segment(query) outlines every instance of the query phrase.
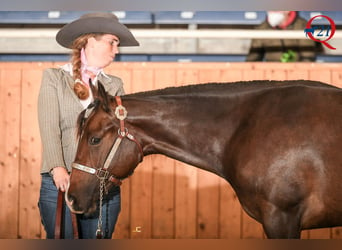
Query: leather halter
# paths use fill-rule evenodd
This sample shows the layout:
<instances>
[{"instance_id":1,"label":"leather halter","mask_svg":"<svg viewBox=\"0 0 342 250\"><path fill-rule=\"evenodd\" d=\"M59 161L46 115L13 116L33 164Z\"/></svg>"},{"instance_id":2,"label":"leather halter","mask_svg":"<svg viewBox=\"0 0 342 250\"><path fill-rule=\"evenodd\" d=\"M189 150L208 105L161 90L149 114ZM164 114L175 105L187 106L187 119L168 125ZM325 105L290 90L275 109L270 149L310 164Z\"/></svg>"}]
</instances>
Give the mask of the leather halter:
<instances>
[{"instance_id":1,"label":"leather halter","mask_svg":"<svg viewBox=\"0 0 342 250\"><path fill-rule=\"evenodd\" d=\"M96 175L100 180L103 179L111 181L115 185L121 185L123 179L127 178L130 174L128 176L121 178L115 176L111 174L108 170L110 163L114 157L123 139L126 138L131 141L135 142L139 149L141 156L140 162L142 161L143 155L143 151L140 143L136 140L134 136L130 134L125 126L124 121L128 113L126 109L122 104L121 98L118 96L115 97L118 106L117 106L115 110L115 114L116 118L120 120L120 126L118 130L118 136L113 144L111 149L108 155L102 168L97 169L77 163L72 163L72 168L80 170L90 174Z\"/></svg>"}]
</instances>

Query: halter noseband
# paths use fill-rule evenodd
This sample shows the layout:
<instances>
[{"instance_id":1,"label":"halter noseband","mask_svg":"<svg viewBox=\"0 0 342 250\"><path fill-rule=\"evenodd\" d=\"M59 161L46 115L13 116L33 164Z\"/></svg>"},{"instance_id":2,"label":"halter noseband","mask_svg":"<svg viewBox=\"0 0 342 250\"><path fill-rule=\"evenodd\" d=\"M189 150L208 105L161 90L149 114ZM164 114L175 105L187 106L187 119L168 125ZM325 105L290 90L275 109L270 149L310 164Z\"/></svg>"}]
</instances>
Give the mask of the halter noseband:
<instances>
[{"instance_id":1,"label":"halter noseband","mask_svg":"<svg viewBox=\"0 0 342 250\"><path fill-rule=\"evenodd\" d=\"M121 97L117 96L115 98L118 105L115 110L115 114L116 118L120 120L120 126L118 130L118 136L115 141L108 155L102 168L97 169L77 163L72 163L72 168L74 168L96 176L101 180L108 180L117 185L121 185L123 179L124 179L131 175L131 174L123 178L120 178L113 175L108 171L109 166L123 139L126 138L136 143L139 149L141 156L140 163L143 157L143 152L142 148L140 144L133 135L129 133L127 128L125 126L124 121L127 116L127 112L126 108L122 104Z\"/></svg>"}]
</instances>

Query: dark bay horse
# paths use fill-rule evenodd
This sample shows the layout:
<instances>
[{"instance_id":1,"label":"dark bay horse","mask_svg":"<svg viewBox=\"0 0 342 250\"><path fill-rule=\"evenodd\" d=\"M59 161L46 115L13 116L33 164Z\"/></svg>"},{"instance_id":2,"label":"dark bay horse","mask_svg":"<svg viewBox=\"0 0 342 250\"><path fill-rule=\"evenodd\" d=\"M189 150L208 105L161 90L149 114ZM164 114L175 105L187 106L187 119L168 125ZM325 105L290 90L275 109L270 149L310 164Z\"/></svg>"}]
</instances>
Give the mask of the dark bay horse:
<instances>
[{"instance_id":1,"label":"dark bay horse","mask_svg":"<svg viewBox=\"0 0 342 250\"><path fill-rule=\"evenodd\" d=\"M268 238L300 238L301 230L326 227L342 226L342 174L342 92L340 88L318 82L299 80L297 81L257 81L230 83L216 83L192 85L138 93L118 97L108 96L100 83L94 93L95 101L79 116L79 143L66 200L72 211L86 214L95 211L99 198L99 179L103 181L108 189L130 175L145 155L161 154L214 173L228 181L233 188L244 210L253 218L261 223Z\"/></svg>"}]
</instances>

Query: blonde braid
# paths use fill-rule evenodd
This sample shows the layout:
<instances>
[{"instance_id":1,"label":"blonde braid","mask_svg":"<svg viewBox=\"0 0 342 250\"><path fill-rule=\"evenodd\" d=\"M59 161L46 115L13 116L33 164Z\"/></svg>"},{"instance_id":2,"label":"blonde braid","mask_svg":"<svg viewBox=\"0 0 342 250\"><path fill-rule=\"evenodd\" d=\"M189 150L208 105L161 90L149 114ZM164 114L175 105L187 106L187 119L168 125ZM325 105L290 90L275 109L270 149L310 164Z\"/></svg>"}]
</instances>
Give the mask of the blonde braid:
<instances>
[{"instance_id":1,"label":"blonde braid","mask_svg":"<svg viewBox=\"0 0 342 250\"><path fill-rule=\"evenodd\" d=\"M73 90L80 100L86 100L89 96L89 89L86 85L82 83L81 66L81 51L86 45L89 38L95 36L95 34L86 34L75 39L72 46L72 53L71 60L73 71L74 86Z\"/></svg>"}]
</instances>

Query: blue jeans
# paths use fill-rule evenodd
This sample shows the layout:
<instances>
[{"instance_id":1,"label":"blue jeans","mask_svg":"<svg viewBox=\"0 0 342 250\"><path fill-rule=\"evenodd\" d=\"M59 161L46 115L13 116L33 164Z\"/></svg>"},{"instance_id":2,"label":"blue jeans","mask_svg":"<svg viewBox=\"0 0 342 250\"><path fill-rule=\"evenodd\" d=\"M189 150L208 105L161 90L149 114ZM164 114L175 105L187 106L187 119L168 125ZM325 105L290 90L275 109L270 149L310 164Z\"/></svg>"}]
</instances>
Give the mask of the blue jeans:
<instances>
[{"instance_id":1,"label":"blue jeans","mask_svg":"<svg viewBox=\"0 0 342 250\"><path fill-rule=\"evenodd\" d=\"M42 178L38 205L40 212L41 220L49 240L54 238L55 219L56 214L58 190L54 184L53 179L49 174L42 174ZM120 189L119 187L115 187L113 191L110 191L109 198L103 200L102 215L103 238L111 239L115 226L121 208ZM77 215L77 219L79 231L79 239L95 239L98 221L98 212L92 217L86 217L83 215ZM65 204L65 208L64 234L64 239L73 239L73 230L69 208Z\"/></svg>"}]
</instances>

